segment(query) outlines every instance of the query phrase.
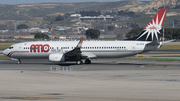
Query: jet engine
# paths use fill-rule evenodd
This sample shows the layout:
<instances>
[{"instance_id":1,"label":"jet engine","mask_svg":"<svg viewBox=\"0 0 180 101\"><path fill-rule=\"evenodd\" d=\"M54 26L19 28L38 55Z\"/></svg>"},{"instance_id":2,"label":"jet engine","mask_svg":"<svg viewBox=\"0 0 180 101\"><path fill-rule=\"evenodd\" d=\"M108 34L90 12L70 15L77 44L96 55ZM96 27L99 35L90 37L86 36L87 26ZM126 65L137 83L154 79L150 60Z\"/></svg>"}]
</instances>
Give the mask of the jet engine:
<instances>
[{"instance_id":1,"label":"jet engine","mask_svg":"<svg viewBox=\"0 0 180 101\"><path fill-rule=\"evenodd\" d=\"M60 53L56 54L58 53L54 54L50 54L49 57L49 61L54 62L65 62L65 56L62 52L62 54Z\"/></svg>"}]
</instances>

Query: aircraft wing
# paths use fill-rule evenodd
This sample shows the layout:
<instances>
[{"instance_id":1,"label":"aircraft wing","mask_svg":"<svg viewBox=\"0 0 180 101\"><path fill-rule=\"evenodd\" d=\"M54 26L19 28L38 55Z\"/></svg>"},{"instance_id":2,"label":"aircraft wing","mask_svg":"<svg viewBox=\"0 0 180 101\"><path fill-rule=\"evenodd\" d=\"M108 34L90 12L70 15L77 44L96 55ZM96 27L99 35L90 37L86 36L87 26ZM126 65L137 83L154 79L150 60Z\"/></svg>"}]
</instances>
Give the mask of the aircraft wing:
<instances>
[{"instance_id":1,"label":"aircraft wing","mask_svg":"<svg viewBox=\"0 0 180 101\"><path fill-rule=\"evenodd\" d=\"M81 52L82 54L81 49L82 43L84 38L82 37L78 44L73 50L69 51L66 53L65 54L65 55L70 57L73 56L81 56Z\"/></svg>"},{"instance_id":2,"label":"aircraft wing","mask_svg":"<svg viewBox=\"0 0 180 101\"><path fill-rule=\"evenodd\" d=\"M81 50L82 43L84 38L81 38L80 42L78 44L73 50L69 51L66 53L64 54L68 57L75 57L73 56L77 57L81 57L82 59L91 58L96 58L96 55L95 55L91 53L82 53Z\"/></svg>"}]
</instances>

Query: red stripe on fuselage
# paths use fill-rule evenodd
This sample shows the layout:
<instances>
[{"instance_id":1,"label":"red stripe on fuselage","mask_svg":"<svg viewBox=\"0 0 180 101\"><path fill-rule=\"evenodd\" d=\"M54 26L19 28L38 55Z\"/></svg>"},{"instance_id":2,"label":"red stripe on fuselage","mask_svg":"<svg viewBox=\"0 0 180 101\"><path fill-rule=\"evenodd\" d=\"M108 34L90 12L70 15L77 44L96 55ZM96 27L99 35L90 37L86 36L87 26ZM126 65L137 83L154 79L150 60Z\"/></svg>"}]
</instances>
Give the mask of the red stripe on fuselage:
<instances>
[{"instance_id":1,"label":"red stripe on fuselage","mask_svg":"<svg viewBox=\"0 0 180 101\"><path fill-rule=\"evenodd\" d=\"M84 52L148 52L148 50L144 51L139 51L133 50L135 51L130 50L132 51L81 51ZM149 49L149 51L150 51L150 50Z\"/></svg>"},{"instance_id":2,"label":"red stripe on fuselage","mask_svg":"<svg viewBox=\"0 0 180 101\"><path fill-rule=\"evenodd\" d=\"M13 51L15 52L10 52L12 53L8 56L10 57L15 53L29 53L29 51Z\"/></svg>"}]
</instances>

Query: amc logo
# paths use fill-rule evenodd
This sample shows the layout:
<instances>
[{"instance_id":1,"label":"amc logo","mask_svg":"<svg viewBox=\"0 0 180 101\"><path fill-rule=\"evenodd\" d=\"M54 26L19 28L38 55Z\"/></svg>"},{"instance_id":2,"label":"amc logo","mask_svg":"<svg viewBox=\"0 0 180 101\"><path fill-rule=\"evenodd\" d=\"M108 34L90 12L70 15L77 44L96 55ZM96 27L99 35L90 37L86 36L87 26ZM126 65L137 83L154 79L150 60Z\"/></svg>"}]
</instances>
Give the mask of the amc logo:
<instances>
[{"instance_id":1,"label":"amc logo","mask_svg":"<svg viewBox=\"0 0 180 101\"><path fill-rule=\"evenodd\" d=\"M32 44L30 47L30 52L36 52L34 53L38 52L39 54L39 52L44 53L42 52L46 53L49 52L50 49L48 48L51 47L47 44L41 45L43 44L35 44L37 45Z\"/></svg>"}]
</instances>

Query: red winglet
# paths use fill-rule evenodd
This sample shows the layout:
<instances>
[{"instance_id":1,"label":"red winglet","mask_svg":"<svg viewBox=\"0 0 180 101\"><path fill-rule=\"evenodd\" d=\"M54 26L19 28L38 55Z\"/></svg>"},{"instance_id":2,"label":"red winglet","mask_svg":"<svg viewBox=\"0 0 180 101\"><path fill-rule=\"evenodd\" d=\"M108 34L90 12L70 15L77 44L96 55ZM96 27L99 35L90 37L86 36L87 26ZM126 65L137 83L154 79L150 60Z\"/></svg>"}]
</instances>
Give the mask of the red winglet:
<instances>
[{"instance_id":1,"label":"red winglet","mask_svg":"<svg viewBox=\"0 0 180 101\"><path fill-rule=\"evenodd\" d=\"M76 47L79 48L83 45L82 44L84 38L83 36Z\"/></svg>"}]
</instances>

